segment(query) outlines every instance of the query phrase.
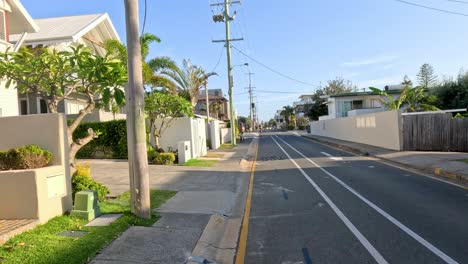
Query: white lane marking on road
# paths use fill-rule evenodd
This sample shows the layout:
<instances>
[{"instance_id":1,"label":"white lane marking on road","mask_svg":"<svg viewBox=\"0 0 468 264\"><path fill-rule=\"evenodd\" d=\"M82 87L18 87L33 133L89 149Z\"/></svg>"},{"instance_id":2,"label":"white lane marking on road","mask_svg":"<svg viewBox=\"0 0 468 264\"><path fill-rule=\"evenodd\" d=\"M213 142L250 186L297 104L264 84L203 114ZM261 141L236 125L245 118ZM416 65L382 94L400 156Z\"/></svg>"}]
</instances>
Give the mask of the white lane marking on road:
<instances>
[{"instance_id":1,"label":"white lane marking on road","mask_svg":"<svg viewBox=\"0 0 468 264\"><path fill-rule=\"evenodd\" d=\"M366 249L376 261L380 264L388 263L383 257L375 248L361 233L354 225L342 212L333 202L322 190L310 177L291 157L275 139L273 136L272 138L278 146L284 153L309 182L322 197L329 205L332 209L347 227L354 235Z\"/></svg>"},{"instance_id":2,"label":"white lane marking on road","mask_svg":"<svg viewBox=\"0 0 468 264\"><path fill-rule=\"evenodd\" d=\"M319 152L322 154L329 157L331 159L336 161L340 161L344 159L340 157L335 157L330 154L329 154L325 152Z\"/></svg>"},{"instance_id":3,"label":"white lane marking on road","mask_svg":"<svg viewBox=\"0 0 468 264\"><path fill-rule=\"evenodd\" d=\"M414 239L416 240L428 249L447 263L453 264L457 264L457 262L443 252L420 236L410 229L393 217L377 206L373 203L368 200L348 185L326 170L313 161L288 143L283 139L276 136L276 137L289 147L300 155L318 168L331 177L341 185L379 213L406 233Z\"/></svg>"},{"instance_id":4,"label":"white lane marking on road","mask_svg":"<svg viewBox=\"0 0 468 264\"><path fill-rule=\"evenodd\" d=\"M438 181L443 182L450 185L458 187L463 189L467 189L467 187L439 178L418 172L411 171L408 169L401 166L390 163L382 160L378 158L364 157L360 156L355 153L341 149L316 141L307 139L307 137L305 137L301 136L300 138L308 142L312 142L323 146L347 153L357 157L360 157L370 161L370 160L384 164L388 166L394 167L399 169L401 170L408 171L427 178Z\"/></svg>"}]
</instances>

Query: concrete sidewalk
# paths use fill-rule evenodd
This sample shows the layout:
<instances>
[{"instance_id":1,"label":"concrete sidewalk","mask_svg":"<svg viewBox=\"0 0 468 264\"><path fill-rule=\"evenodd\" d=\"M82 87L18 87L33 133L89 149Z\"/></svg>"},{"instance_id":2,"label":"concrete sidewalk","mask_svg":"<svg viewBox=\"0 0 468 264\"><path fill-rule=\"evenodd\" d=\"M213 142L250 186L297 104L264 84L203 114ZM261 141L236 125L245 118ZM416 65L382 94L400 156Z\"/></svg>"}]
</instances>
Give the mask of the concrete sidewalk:
<instances>
[{"instance_id":1,"label":"concrete sidewalk","mask_svg":"<svg viewBox=\"0 0 468 264\"><path fill-rule=\"evenodd\" d=\"M212 152L225 154L214 167L156 166L150 165L150 188L179 191L176 195L157 209L162 218L151 227L131 227L95 257L90 263L96 264L121 263L188 263L190 256L196 256L217 263L232 263L235 256L239 231L245 203L246 193L248 186L250 167L245 163L245 159L258 140L250 138L236 148L229 150L217 150ZM117 195L129 189L128 178L128 164L124 162L102 161L90 161L92 173L92 177L110 187L112 195Z\"/></svg>"},{"instance_id":2,"label":"concrete sidewalk","mask_svg":"<svg viewBox=\"0 0 468 264\"><path fill-rule=\"evenodd\" d=\"M468 153L454 152L438 152L416 151L396 151L368 145L325 137L308 134L301 135L302 136L316 141L361 155L370 156L404 167L421 171L432 174L438 177L442 177L453 180L459 183L468 184Z\"/></svg>"}]
</instances>

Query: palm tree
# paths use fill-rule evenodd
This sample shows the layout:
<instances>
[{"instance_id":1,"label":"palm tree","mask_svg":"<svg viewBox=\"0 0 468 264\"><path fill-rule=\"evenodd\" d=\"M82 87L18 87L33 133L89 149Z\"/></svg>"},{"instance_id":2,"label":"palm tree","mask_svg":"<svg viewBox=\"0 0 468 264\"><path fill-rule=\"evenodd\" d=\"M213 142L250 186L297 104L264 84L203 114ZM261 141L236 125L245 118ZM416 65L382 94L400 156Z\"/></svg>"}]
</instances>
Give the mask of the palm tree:
<instances>
[{"instance_id":1,"label":"palm tree","mask_svg":"<svg viewBox=\"0 0 468 264\"><path fill-rule=\"evenodd\" d=\"M210 72L206 73L203 68L192 64L190 60L183 60L183 67L182 69L176 66L169 69L165 69L161 71L161 74L168 77L176 86L176 88L180 94L190 100L192 107L196 106L198 99L198 95L201 89L207 85L208 78L218 74L214 72Z\"/></svg>"},{"instance_id":2,"label":"palm tree","mask_svg":"<svg viewBox=\"0 0 468 264\"><path fill-rule=\"evenodd\" d=\"M157 88L162 88L163 90L174 91L175 87L174 83L158 73L164 69L168 69L176 67L175 61L167 57L156 57L147 62L146 60L149 53L149 47L151 43L159 43L160 39L155 35L148 33L144 33L140 38L142 65L143 81L145 85L150 86L154 89ZM104 47L110 55L121 60L126 66L127 60L127 51L125 45L117 40L106 40L104 43Z\"/></svg>"},{"instance_id":3,"label":"palm tree","mask_svg":"<svg viewBox=\"0 0 468 264\"><path fill-rule=\"evenodd\" d=\"M294 114L294 108L288 105L289 106L284 106L282 112L281 110L281 115L283 115L288 126L289 126L291 121L295 121L293 120Z\"/></svg>"}]
</instances>

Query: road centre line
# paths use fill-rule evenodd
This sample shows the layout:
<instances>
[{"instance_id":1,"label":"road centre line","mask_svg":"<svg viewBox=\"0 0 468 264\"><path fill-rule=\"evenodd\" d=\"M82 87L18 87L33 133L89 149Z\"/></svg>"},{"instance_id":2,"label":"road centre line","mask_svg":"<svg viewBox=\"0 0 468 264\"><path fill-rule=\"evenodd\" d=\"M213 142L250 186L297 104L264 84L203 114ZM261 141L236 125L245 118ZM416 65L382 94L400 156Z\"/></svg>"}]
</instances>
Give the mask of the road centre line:
<instances>
[{"instance_id":1,"label":"road centre line","mask_svg":"<svg viewBox=\"0 0 468 264\"><path fill-rule=\"evenodd\" d=\"M375 210L410 236L428 249L440 258L447 263L453 264L457 264L457 262L443 252L420 236L410 229L393 217L377 206L373 203L368 200L348 185L326 170L313 161L281 138L277 136L275 136L285 144L315 166L331 177L341 185L360 199L365 203Z\"/></svg>"},{"instance_id":2,"label":"road centre line","mask_svg":"<svg viewBox=\"0 0 468 264\"><path fill-rule=\"evenodd\" d=\"M366 249L377 262L377 263L382 264L388 263L383 257L375 248L360 232L354 225L342 212L333 202L322 190L310 177L291 157L278 142L273 136L272 138L273 140L283 152L296 167L309 182L322 197L329 205L331 208L340 219Z\"/></svg>"}]
</instances>

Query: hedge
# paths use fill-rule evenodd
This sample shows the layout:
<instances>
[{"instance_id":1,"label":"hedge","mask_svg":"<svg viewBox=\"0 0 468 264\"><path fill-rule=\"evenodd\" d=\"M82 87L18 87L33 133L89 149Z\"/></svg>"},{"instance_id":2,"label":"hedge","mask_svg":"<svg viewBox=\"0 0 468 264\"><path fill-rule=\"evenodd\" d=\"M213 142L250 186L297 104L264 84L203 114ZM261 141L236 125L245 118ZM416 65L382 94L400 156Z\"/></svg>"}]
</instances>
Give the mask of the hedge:
<instances>
[{"instance_id":1,"label":"hedge","mask_svg":"<svg viewBox=\"0 0 468 264\"><path fill-rule=\"evenodd\" d=\"M175 161L175 154L171 152L167 152L169 153L158 153L154 159L153 158L153 163L157 165L173 165Z\"/></svg>"},{"instance_id":2,"label":"hedge","mask_svg":"<svg viewBox=\"0 0 468 264\"><path fill-rule=\"evenodd\" d=\"M76 157L79 158L104 158L127 159L128 157L126 125L126 120L113 120L115 121L85 123L81 124L75 131L73 135L74 140L85 137L87 133L88 128L92 128L96 132L100 133L99 137L93 140L79 150Z\"/></svg>"}]
</instances>

